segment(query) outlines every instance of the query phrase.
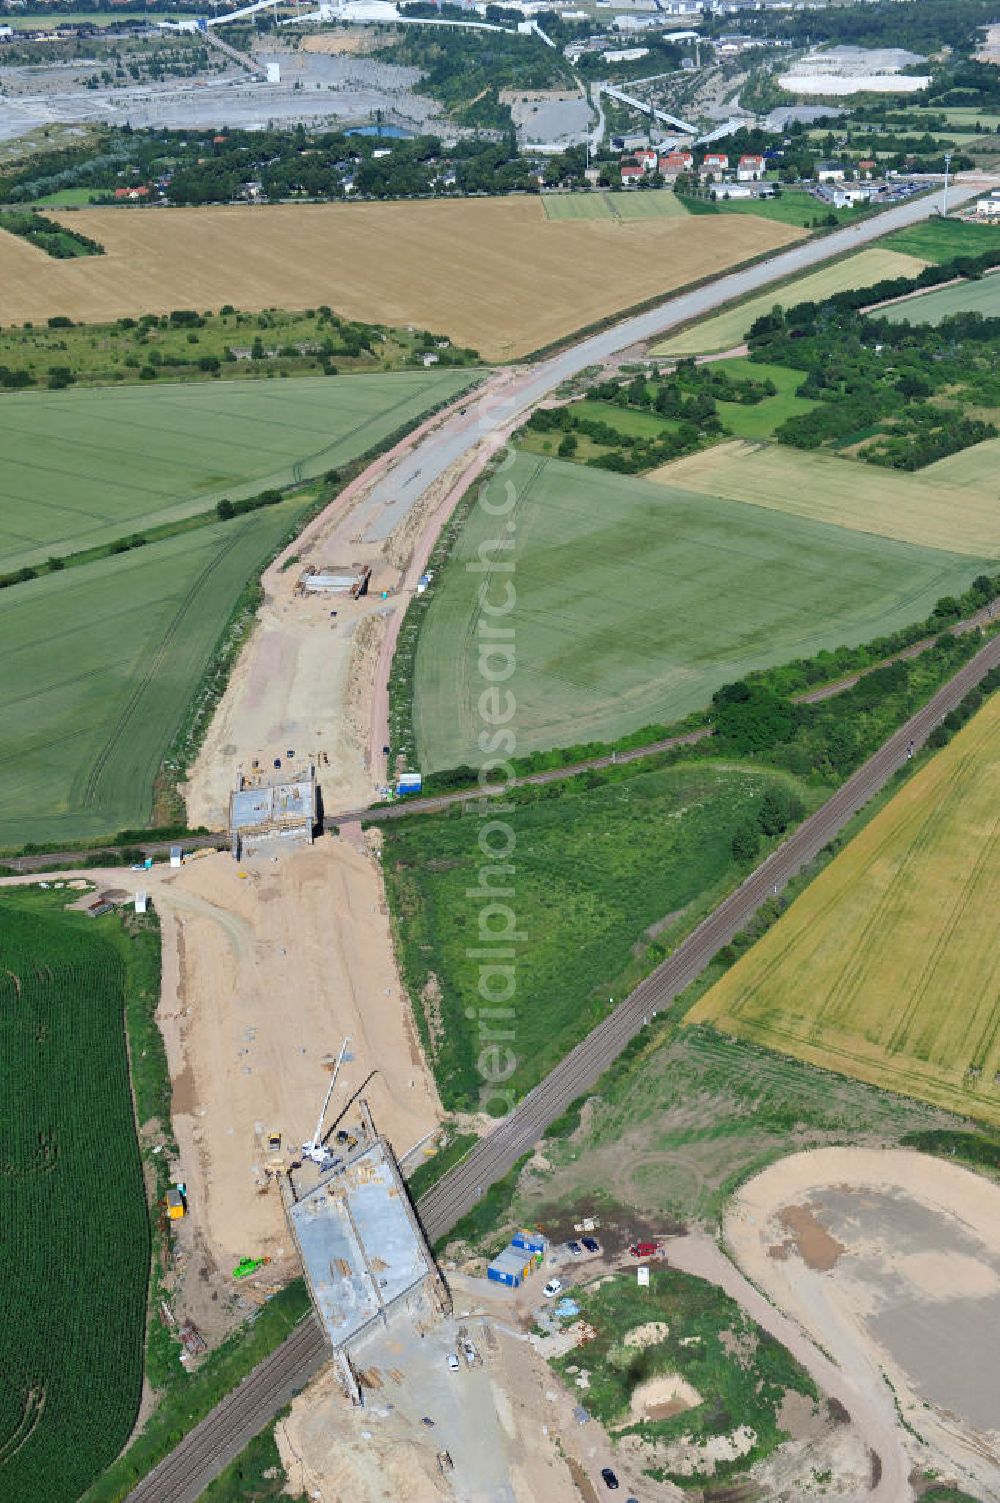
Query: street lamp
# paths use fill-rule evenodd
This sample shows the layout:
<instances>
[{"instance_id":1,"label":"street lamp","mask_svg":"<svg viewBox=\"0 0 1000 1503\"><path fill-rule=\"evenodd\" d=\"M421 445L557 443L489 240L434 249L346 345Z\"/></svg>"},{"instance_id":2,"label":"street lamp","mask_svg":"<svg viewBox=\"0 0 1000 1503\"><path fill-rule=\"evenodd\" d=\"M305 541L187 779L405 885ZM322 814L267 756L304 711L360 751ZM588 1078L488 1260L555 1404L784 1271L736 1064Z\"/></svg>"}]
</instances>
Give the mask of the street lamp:
<instances>
[{"instance_id":1,"label":"street lamp","mask_svg":"<svg viewBox=\"0 0 1000 1503\"><path fill-rule=\"evenodd\" d=\"M952 155L949 151L944 154L945 169L944 184L942 206L942 217L947 217L948 207L948 196L949 174Z\"/></svg>"}]
</instances>

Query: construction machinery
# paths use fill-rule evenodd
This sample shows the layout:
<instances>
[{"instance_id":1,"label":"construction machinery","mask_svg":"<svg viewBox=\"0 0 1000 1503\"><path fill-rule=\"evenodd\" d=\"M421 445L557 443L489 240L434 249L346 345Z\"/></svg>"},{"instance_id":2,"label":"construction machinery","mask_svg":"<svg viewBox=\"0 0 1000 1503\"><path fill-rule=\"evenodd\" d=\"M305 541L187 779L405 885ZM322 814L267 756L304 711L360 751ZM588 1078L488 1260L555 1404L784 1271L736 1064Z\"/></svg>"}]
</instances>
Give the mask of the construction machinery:
<instances>
[{"instance_id":1,"label":"construction machinery","mask_svg":"<svg viewBox=\"0 0 1000 1503\"><path fill-rule=\"evenodd\" d=\"M237 1280L245 1279L270 1262L270 1257L243 1257L232 1270L232 1277Z\"/></svg>"},{"instance_id":2,"label":"construction machinery","mask_svg":"<svg viewBox=\"0 0 1000 1503\"><path fill-rule=\"evenodd\" d=\"M332 1167L338 1160L326 1147L323 1140L323 1125L340 1069L347 1053L349 1039L345 1037L335 1065L312 1138L302 1145L302 1157L316 1164L320 1169L325 1170Z\"/></svg>"}]
</instances>

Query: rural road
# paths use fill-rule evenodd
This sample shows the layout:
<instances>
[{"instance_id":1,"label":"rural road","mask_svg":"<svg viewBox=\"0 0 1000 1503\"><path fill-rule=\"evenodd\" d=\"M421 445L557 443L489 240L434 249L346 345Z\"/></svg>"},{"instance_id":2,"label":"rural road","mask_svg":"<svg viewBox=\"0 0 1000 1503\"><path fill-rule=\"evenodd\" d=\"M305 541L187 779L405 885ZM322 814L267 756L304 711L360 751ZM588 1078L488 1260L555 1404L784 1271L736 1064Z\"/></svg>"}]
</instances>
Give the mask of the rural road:
<instances>
[{"instance_id":1,"label":"rural road","mask_svg":"<svg viewBox=\"0 0 1000 1503\"><path fill-rule=\"evenodd\" d=\"M719 949L745 928L763 903L804 868L887 783L906 762L909 743L921 746L937 723L993 668L1000 666L1000 637L993 638L810 817L693 931L671 956L658 967L537 1085L511 1114L418 1201L419 1216L431 1242L444 1235L521 1156L530 1150L568 1105L591 1088L652 1016L670 1004L701 972ZM212 1479L318 1369L323 1360L320 1327L311 1313L291 1336L226 1397L130 1495L127 1503L193 1503ZM865 1413L854 1415L864 1431ZM875 1490L868 1499L887 1496Z\"/></svg>"}]
</instances>

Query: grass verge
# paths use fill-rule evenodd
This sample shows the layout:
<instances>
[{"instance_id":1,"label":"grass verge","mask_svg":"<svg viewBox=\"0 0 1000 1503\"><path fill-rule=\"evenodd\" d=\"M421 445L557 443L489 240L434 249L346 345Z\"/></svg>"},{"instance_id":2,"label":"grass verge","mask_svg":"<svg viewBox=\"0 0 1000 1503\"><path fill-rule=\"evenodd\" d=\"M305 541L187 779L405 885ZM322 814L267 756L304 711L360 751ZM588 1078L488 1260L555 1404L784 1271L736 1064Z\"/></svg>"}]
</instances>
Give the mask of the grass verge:
<instances>
[{"instance_id":1,"label":"grass verge","mask_svg":"<svg viewBox=\"0 0 1000 1503\"><path fill-rule=\"evenodd\" d=\"M161 1401L138 1438L85 1494L79 1503L121 1503L133 1487L159 1463L198 1422L260 1362L283 1341L311 1307L304 1281L298 1278L277 1294L245 1325L208 1356L196 1373L180 1376Z\"/></svg>"}]
</instances>

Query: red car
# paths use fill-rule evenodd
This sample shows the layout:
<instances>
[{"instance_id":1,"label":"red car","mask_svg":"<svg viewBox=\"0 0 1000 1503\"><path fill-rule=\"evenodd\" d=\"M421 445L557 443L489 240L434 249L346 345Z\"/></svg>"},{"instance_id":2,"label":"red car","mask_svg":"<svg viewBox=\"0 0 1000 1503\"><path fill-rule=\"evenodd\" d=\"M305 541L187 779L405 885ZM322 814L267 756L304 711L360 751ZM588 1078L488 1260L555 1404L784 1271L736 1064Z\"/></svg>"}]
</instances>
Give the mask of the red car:
<instances>
[{"instance_id":1,"label":"red car","mask_svg":"<svg viewBox=\"0 0 1000 1503\"><path fill-rule=\"evenodd\" d=\"M628 1251L634 1257L640 1259L655 1256L658 1251L658 1244L654 1242L646 1241L630 1245Z\"/></svg>"}]
</instances>

